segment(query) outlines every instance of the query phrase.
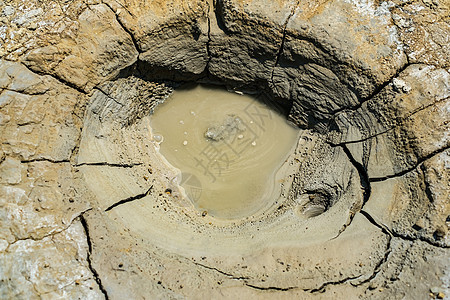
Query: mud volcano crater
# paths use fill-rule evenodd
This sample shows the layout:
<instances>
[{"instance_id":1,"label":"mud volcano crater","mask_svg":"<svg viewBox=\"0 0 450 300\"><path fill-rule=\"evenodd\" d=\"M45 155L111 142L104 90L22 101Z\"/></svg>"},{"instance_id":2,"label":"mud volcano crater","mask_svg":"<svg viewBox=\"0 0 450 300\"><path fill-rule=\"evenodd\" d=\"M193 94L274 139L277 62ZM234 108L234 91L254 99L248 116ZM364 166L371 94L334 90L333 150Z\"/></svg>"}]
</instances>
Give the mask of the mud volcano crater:
<instances>
[{"instance_id":1,"label":"mud volcano crater","mask_svg":"<svg viewBox=\"0 0 450 300\"><path fill-rule=\"evenodd\" d=\"M448 61L440 59L443 49L437 47L426 62L416 59L391 11L400 9L394 4L367 4L345 1L318 2L278 1L201 1L146 3L105 1L74 12L77 31L50 44L28 50L19 63L1 62L10 79L4 90L32 97L48 97L52 101L63 94L71 119L48 124L59 133L74 130L50 149L22 150L5 134L1 167L10 169L19 163L32 169L44 164L67 167L69 176L58 173L54 190L63 189L60 212L48 232L30 234L36 242L74 227L70 234L84 237L82 265L88 270L95 289L86 282L71 290L72 295L102 295L108 298L132 297L189 298L220 297L227 298L272 297L275 292L290 297L387 297L393 295L428 295L430 286L441 286L449 275L443 266L448 252L449 103ZM236 137L237 143L251 132L270 133L261 151L267 153L251 172L214 194L238 203L250 193L263 202L249 208L241 204L221 215L219 206L207 206L197 193L212 194L208 189L228 171L223 169L218 173L192 164L187 170L173 162L189 160L169 151L190 152L192 129L206 147ZM201 87L227 94L218 102L186 104L186 87L195 92ZM223 117L200 128L182 127L204 109L207 116L223 110ZM248 108L255 109L251 123L264 116L283 118L284 126L269 122L257 129L241 116ZM185 114L180 118L172 107L158 120L159 111L174 101ZM245 159L252 159L261 139L250 139L245 147L251 150ZM12 233L7 247L27 238L27 233ZM170 134L160 134L172 125L180 136L176 142L170 142ZM254 97L236 111L226 111L226 105L237 106L244 97ZM262 167L270 155L280 154L268 171ZM213 181L206 183L200 177L211 172ZM423 269L424 282L414 274L418 268ZM290 143L279 143L288 132ZM265 178L253 187L252 178ZM23 73L33 79L23 84ZM16 184L5 175L3 182ZM204 147L194 153L204 154ZM197 100L209 93L194 96Z\"/></svg>"}]
</instances>

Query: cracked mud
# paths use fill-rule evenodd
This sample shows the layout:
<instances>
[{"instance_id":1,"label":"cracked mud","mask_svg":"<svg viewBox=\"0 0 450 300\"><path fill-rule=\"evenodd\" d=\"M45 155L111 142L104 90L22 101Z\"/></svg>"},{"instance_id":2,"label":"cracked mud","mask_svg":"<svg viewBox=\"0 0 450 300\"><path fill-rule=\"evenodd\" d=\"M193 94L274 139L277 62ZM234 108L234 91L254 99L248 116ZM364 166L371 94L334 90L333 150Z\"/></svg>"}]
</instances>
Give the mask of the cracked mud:
<instances>
[{"instance_id":1,"label":"cracked mud","mask_svg":"<svg viewBox=\"0 0 450 300\"><path fill-rule=\"evenodd\" d=\"M381 2L345 0L321 1L212 0L168 1L10 1L0 2L0 299L68 298L73 299L180 299L315 298L420 299L449 297L450 162L449 115L450 80L448 59L449 3L423 0ZM180 170L171 166L159 151L161 141L152 134L151 116L159 106L187 84L216 85L233 93L262 97L285 113L287 119L301 132L278 174L274 198L257 213L249 212L234 219L218 218L194 206L180 185Z\"/></svg>"}]
</instances>

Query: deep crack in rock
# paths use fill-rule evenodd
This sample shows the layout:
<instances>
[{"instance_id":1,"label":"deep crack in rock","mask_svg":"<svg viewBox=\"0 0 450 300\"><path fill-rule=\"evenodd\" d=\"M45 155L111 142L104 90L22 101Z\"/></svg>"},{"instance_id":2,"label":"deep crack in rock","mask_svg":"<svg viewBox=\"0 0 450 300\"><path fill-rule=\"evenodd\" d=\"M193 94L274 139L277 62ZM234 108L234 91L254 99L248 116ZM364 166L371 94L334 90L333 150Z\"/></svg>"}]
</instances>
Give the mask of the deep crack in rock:
<instances>
[{"instance_id":1,"label":"deep crack in rock","mask_svg":"<svg viewBox=\"0 0 450 300\"><path fill-rule=\"evenodd\" d=\"M135 196L130 197L119 201L111 205L105 209L105 212L107 212L118 206L131 202L137 200L139 200L149 195L151 192L153 188L153 184L145 193L139 194Z\"/></svg>"},{"instance_id":2,"label":"deep crack in rock","mask_svg":"<svg viewBox=\"0 0 450 300\"><path fill-rule=\"evenodd\" d=\"M113 8L107 3L103 1L102 3L105 5L114 13L116 20L120 25L123 30L128 34L131 39L136 50L137 51L140 53L142 52L136 39L133 34L123 23L119 16L117 12L113 10ZM116 2L123 8L131 15L132 15L120 2Z\"/></svg>"},{"instance_id":3,"label":"deep crack in rock","mask_svg":"<svg viewBox=\"0 0 450 300\"><path fill-rule=\"evenodd\" d=\"M438 149L430 153L429 154L419 158L416 164L401 171L391 175L388 175L380 177L375 177L369 178L370 183L371 182L380 182L385 181L389 179L400 177L413 171L417 169L421 164L430 159L450 149L450 146L446 146L446 147Z\"/></svg>"},{"instance_id":4,"label":"deep crack in rock","mask_svg":"<svg viewBox=\"0 0 450 300\"><path fill-rule=\"evenodd\" d=\"M104 166L122 168L131 168L142 165L144 163L117 163L99 162L82 162L84 163L80 163L73 166L75 167L90 166Z\"/></svg>"},{"instance_id":5,"label":"deep crack in rock","mask_svg":"<svg viewBox=\"0 0 450 300\"><path fill-rule=\"evenodd\" d=\"M89 232L89 227L84 215L80 215L80 221L84 229L86 236L86 240L88 245L88 249L87 258L88 266L93 275L95 280L97 283L100 290L104 296L106 300L110 299L109 298L108 294L105 288L102 283L101 279L97 271L93 266L91 257L93 248L92 249L92 245L91 238Z\"/></svg>"}]
</instances>

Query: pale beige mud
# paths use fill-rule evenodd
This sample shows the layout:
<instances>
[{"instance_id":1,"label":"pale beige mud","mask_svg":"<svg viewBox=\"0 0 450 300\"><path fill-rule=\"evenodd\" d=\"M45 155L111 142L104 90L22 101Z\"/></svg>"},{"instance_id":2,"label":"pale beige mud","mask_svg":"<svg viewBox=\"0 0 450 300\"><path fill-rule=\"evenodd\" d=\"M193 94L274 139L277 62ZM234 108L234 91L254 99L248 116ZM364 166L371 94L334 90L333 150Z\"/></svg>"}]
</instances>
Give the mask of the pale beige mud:
<instances>
[{"instance_id":1,"label":"pale beige mud","mask_svg":"<svg viewBox=\"0 0 450 300\"><path fill-rule=\"evenodd\" d=\"M449 5L447 1L276 0L60 1L0 1L0 299L361 299L420 299L449 297L450 155ZM229 160L206 160L211 147L226 155ZM245 113L248 106L259 109L253 120ZM207 86L185 90L185 84ZM278 107L284 114L278 115L268 107Z\"/></svg>"}]
</instances>

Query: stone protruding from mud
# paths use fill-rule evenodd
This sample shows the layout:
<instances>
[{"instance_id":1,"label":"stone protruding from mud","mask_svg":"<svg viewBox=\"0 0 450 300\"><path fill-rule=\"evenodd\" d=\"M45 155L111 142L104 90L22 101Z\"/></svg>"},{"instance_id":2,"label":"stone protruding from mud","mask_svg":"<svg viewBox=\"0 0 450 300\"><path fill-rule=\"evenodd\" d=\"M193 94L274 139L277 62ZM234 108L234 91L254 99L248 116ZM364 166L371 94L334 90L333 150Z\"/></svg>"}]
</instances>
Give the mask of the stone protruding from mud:
<instances>
[{"instance_id":1,"label":"stone protruding from mud","mask_svg":"<svg viewBox=\"0 0 450 300\"><path fill-rule=\"evenodd\" d=\"M221 140L225 140L230 136L239 134L247 130L241 118L237 116L233 115L228 115L225 120L221 124L217 124L213 125L206 130L205 134L204 134L206 138L216 142Z\"/></svg>"}]
</instances>

